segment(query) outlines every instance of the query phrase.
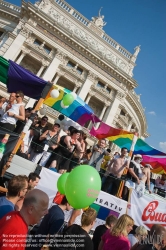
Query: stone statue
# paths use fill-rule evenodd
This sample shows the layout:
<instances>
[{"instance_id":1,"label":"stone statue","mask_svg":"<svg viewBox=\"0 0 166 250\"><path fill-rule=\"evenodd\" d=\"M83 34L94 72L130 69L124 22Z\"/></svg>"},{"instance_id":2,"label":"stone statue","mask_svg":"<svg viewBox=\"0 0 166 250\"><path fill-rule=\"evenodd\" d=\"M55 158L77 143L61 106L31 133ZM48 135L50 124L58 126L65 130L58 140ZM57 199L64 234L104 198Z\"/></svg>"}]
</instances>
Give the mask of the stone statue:
<instances>
[{"instance_id":1,"label":"stone statue","mask_svg":"<svg viewBox=\"0 0 166 250\"><path fill-rule=\"evenodd\" d=\"M141 45L137 46L134 48L135 51L133 55L135 57L137 57L141 49L140 48Z\"/></svg>"},{"instance_id":2,"label":"stone statue","mask_svg":"<svg viewBox=\"0 0 166 250\"><path fill-rule=\"evenodd\" d=\"M98 17L92 17L93 23L98 27L102 29L102 28L108 23L104 22L103 18L104 20L104 15L102 15L100 14L102 7L101 7L99 11Z\"/></svg>"}]
</instances>

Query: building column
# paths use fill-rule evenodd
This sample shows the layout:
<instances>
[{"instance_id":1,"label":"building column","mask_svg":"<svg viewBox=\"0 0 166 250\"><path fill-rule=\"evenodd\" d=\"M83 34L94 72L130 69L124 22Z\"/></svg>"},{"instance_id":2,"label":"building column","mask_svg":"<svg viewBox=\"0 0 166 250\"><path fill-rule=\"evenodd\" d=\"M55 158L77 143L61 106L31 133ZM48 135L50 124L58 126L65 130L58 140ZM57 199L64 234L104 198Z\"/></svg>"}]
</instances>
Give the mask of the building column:
<instances>
[{"instance_id":1,"label":"building column","mask_svg":"<svg viewBox=\"0 0 166 250\"><path fill-rule=\"evenodd\" d=\"M76 92L78 88L78 86L75 86L73 90L73 92Z\"/></svg>"},{"instance_id":2,"label":"building column","mask_svg":"<svg viewBox=\"0 0 166 250\"><path fill-rule=\"evenodd\" d=\"M65 56L66 58L66 53L65 55L62 51L58 50L57 51L57 52L54 58L47 69L43 76L43 79L49 81L47 80L52 81L53 78L55 74L56 73L59 66L61 62L64 58Z\"/></svg>"},{"instance_id":3,"label":"building column","mask_svg":"<svg viewBox=\"0 0 166 250\"><path fill-rule=\"evenodd\" d=\"M47 61L43 60L42 61L42 65L40 69L39 70L36 75L37 75L39 78L41 74L46 66L48 66L49 63Z\"/></svg>"},{"instance_id":4,"label":"building column","mask_svg":"<svg viewBox=\"0 0 166 250\"><path fill-rule=\"evenodd\" d=\"M21 64L20 63L25 56L26 54L22 52L20 56L16 62L17 64Z\"/></svg>"},{"instance_id":5,"label":"building column","mask_svg":"<svg viewBox=\"0 0 166 250\"><path fill-rule=\"evenodd\" d=\"M108 106L105 105L103 108L103 109L99 117L100 120L102 120L106 110Z\"/></svg>"},{"instance_id":6,"label":"building column","mask_svg":"<svg viewBox=\"0 0 166 250\"><path fill-rule=\"evenodd\" d=\"M92 85L97 78L97 76L91 72L89 72L87 78L85 82L82 86L82 87L78 93L79 97L83 100L85 100L86 97L88 92L89 92ZM86 102L87 104L87 99Z\"/></svg>"},{"instance_id":7,"label":"building column","mask_svg":"<svg viewBox=\"0 0 166 250\"><path fill-rule=\"evenodd\" d=\"M81 84L78 80L75 80L75 86L73 90L73 92L77 92L78 88L82 85Z\"/></svg>"},{"instance_id":8,"label":"building column","mask_svg":"<svg viewBox=\"0 0 166 250\"><path fill-rule=\"evenodd\" d=\"M59 80L60 76L61 75L57 74L53 83L54 83L55 86L58 80Z\"/></svg>"},{"instance_id":9,"label":"building column","mask_svg":"<svg viewBox=\"0 0 166 250\"><path fill-rule=\"evenodd\" d=\"M129 124L127 128L127 131L130 131L133 123L133 120L131 120L130 119Z\"/></svg>"},{"instance_id":10,"label":"building column","mask_svg":"<svg viewBox=\"0 0 166 250\"><path fill-rule=\"evenodd\" d=\"M17 56L23 44L30 34L31 33L29 29L24 26L23 26L20 32L15 39L9 48L5 53L3 56L4 58L8 60L9 59L13 60L13 57L15 60L16 54Z\"/></svg>"},{"instance_id":11,"label":"building column","mask_svg":"<svg viewBox=\"0 0 166 250\"><path fill-rule=\"evenodd\" d=\"M20 57L17 59L16 63L18 64L22 63L21 62L28 52L29 52L31 51L26 51L22 50Z\"/></svg>"},{"instance_id":12,"label":"building column","mask_svg":"<svg viewBox=\"0 0 166 250\"><path fill-rule=\"evenodd\" d=\"M120 104L125 96L123 93L119 92L118 91L113 102L110 108L109 107L109 111L106 120L105 118L105 123L110 124L108 125L112 125L114 119L117 112L117 110Z\"/></svg>"},{"instance_id":13,"label":"building column","mask_svg":"<svg viewBox=\"0 0 166 250\"><path fill-rule=\"evenodd\" d=\"M56 73L56 76L53 82L54 84L55 85L56 85L60 77L64 75L65 73L65 72L59 69L58 70Z\"/></svg>"},{"instance_id":14,"label":"building column","mask_svg":"<svg viewBox=\"0 0 166 250\"><path fill-rule=\"evenodd\" d=\"M108 108L109 105L110 107L110 102L105 101L105 103L103 104L105 104L99 117L99 118L102 122L104 117L107 107ZM97 129L100 125L100 123L96 123L98 124L94 127Z\"/></svg>"},{"instance_id":15,"label":"building column","mask_svg":"<svg viewBox=\"0 0 166 250\"><path fill-rule=\"evenodd\" d=\"M93 94L89 93L85 101L86 103L87 104L88 104L92 96L92 95ZM79 96L80 98L80 95Z\"/></svg>"}]
</instances>

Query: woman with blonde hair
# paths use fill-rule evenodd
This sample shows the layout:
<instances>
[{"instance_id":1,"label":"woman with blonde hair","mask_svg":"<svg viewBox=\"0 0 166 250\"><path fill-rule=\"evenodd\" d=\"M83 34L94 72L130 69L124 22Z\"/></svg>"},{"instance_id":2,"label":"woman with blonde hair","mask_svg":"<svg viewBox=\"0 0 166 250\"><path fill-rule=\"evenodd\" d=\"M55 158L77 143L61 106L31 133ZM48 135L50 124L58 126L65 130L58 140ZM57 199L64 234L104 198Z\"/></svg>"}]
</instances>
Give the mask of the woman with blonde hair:
<instances>
[{"instance_id":1,"label":"woman with blonde hair","mask_svg":"<svg viewBox=\"0 0 166 250\"><path fill-rule=\"evenodd\" d=\"M139 242L141 241L147 237L148 233L145 227L143 226L138 226L135 230L135 234L129 234L128 236L129 242L130 240L131 247L135 245L139 240Z\"/></svg>"},{"instance_id":2,"label":"woman with blonde hair","mask_svg":"<svg viewBox=\"0 0 166 250\"><path fill-rule=\"evenodd\" d=\"M129 216L126 213L119 218L117 222L112 229L112 231L108 230L107 231L102 237L98 250L119 250L121 249L126 250L130 250L130 243L127 237L129 233L132 229L134 224L134 220Z\"/></svg>"}]
</instances>

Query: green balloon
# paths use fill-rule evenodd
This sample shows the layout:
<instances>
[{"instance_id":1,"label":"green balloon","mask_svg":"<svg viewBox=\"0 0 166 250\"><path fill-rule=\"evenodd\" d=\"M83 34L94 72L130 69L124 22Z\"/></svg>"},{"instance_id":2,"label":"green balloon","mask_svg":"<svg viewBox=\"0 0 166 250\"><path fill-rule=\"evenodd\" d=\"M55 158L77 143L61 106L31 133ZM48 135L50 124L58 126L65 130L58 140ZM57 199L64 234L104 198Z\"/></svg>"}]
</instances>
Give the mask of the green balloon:
<instances>
[{"instance_id":1,"label":"green balloon","mask_svg":"<svg viewBox=\"0 0 166 250\"><path fill-rule=\"evenodd\" d=\"M68 106L72 104L74 100L74 96L71 94L70 93L66 94L63 98L63 104L66 106Z\"/></svg>"},{"instance_id":2,"label":"green balloon","mask_svg":"<svg viewBox=\"0 0 166 250\"><path fill-rule=\"evenodd\" d=\"M61 194L65 194L65 184L67 179L69 175L69 173L65 173L63 174L58 178L57 185L58 190L60 193Z\"/></svg>"},{"instance_id":3,"label":"green balloon","mask_svg":"<svg viewBox=\"0 0 166 250\"><path fill-rule=\"evenodd\" d=\"M78 209L84 208L90 205L95 201L98 196L101 189L101 179L99 174L96 169L88 165L82 165L75 168L74 168L68 177L66 181L65 188L65 194L67 199L69 203L73 208Z\"/></svg>"}]
</instances>

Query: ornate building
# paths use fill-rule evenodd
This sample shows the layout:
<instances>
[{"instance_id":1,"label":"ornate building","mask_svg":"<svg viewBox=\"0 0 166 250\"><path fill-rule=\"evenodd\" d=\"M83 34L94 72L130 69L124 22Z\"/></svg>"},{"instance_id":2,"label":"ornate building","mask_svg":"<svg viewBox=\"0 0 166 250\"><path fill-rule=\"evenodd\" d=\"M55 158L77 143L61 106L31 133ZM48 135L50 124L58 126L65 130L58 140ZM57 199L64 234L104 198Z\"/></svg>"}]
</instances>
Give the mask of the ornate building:
<instances>
[{"instance_id":1,"label":"ornate building","mask_svg":"<svg viewBox=\"0 0 166 250\"><path fill-rule=\"evenodd\" d=\"M135 66L135 62L141 46L136 47L133 55L129 52L104 32L103 28L106 24L100 10L98 17L93 17L91 22L87 19L65 1L63 0L43 0L34 4L22 1L22 6L19 7L4 1L0 0L0 55L12 60L34 73L38 76L74 91L93 109L96 115L106 123L115 127L129 130L138 131L140 136L147 137L147 126L144 111L140 101L140 96L136 94L134 90L137 86L137 82L133 79L133 70ZM5 87L1 83L0 90L0 94L5 96Z\"/></svg>"}]
</instances>

